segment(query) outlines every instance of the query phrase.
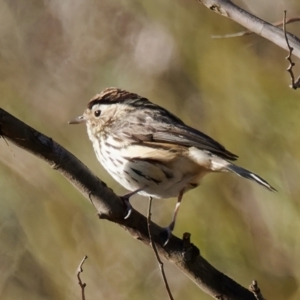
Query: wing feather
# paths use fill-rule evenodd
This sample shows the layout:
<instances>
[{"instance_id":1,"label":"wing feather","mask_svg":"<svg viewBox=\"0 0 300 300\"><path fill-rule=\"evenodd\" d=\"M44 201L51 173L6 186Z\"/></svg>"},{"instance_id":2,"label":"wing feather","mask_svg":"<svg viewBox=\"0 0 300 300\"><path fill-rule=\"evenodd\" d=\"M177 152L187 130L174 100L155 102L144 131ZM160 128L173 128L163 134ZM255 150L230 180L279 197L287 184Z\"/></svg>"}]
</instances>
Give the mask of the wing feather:
<instances>
[{"instance_id":1,"label":"wing feather","mask_svg":"<svg viewBox=\"0 0 300 300\"><path fill-rule=\"evenodd\" d=\"M187 147L195 147L199 149L208 151L214 154L218 155L223 158L231 160L235 160L239 157L225 149L225 147L220 144L213 139L199 131L186 125L180 125L182 126L173 127L166 131L158 131L153 134L153 142L162 142L176 144L181 145Z\"/></svg>"},{"instance_id":2,"label":"wing feather","mask_svg":"<svg viewBox=\"0 0 300 300\"><path fill-rule=\"evenodd\" d=\"M235 160L239 157L225 149L225 147L207 135L191 127L186 125L178 118L161 107L152 104L156 109L157 113L153 116L153 109L149 108L148 110L144 108L144 113L141 113L141 109L130 111L126 117L126 123L124 120L116 121L111 128L111 134L127 139L131 143L146 143L151 146L151 142L156 145L159 144L165 144L168 149L171 144L178 145L185 147L193 147L210 152L223 158L229 160Z\"/></svg>"}]
</instances>

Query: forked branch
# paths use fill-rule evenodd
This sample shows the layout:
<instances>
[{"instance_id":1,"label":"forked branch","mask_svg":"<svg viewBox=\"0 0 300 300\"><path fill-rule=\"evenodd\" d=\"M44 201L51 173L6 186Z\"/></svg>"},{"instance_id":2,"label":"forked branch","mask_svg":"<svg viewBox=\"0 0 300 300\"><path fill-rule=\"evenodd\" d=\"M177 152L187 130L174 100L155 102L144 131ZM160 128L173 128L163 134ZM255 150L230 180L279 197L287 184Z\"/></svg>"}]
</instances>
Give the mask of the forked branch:
<instances>
[{"instance_id":1,"label":"forked branch","mask_svg":"<svg viewBox=\"0 0 300 300\"><path fill-rule=\"evenodd\" d=\"M278 46L288 51L289 51L285 38L285 35L282 29L275 26L259 18L236 5L232 1L228 0L197 0L211 10L221 15L229 18L238 23L250 31L269 40ZM293 53L296 57L300 58L300 40L295 36L289 33L287 33L288 40L290 45L293 49Z\"/></svg>"}]
</instances>

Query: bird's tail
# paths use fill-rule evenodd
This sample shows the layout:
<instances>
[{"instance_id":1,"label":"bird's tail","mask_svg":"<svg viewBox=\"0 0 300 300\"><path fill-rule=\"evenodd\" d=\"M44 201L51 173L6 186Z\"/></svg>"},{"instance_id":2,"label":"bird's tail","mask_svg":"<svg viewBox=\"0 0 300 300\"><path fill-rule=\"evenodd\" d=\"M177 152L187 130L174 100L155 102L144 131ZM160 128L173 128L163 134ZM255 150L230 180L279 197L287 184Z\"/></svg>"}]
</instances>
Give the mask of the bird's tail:
<instances>
[{"instance_id":1,"label":"bird's tail","mask_svg":"<svg viewBox=\"0 0 300 300\"><path fill-rule=\"evenodd\" d=\"M252 180L265 187L271 191L276 191L274 192L278 191L274 188L267 182L259 176L249 171L231 163L226 166L226 169L242 177Z\"/></svg>"}]
</instances>

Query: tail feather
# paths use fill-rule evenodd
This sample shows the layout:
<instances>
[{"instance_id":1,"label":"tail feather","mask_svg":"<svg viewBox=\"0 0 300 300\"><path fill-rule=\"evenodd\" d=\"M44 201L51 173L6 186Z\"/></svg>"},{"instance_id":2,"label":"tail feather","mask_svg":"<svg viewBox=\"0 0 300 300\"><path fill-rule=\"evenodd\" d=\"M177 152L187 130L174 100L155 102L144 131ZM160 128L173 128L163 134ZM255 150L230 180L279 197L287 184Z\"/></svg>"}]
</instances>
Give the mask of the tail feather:
<instances>
[{"instance_id":1,"label":"tail feather","mask_svg":"<svg viewBox=\"0 0 300 300\"><path fill-rule=\"evenodd\" d=\"M274 188L267 182L259 176L251 172L236 165L230 163L226 168L228 170L242 177L252 180L265 187L271 191L277 192L278 191Z\"/></svg>"}]
</instances>

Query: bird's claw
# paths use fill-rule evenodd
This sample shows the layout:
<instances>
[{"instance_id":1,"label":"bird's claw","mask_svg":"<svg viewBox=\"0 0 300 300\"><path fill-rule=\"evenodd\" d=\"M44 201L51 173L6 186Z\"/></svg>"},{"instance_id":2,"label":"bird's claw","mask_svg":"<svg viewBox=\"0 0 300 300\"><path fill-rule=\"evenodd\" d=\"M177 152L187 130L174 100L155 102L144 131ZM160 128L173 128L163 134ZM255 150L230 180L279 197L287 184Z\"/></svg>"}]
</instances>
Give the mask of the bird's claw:
<instances>
[{"instance_id":1,"label":"bird's claw","mask_svg":"<svg viewBox=\"0 0 300 300\"><path fill-rule=\"evenodd\" d=\"M172 235L172 234L174 227L174 222L171 222L171 223L168 227L164 228L164 231L167 235L167 237L163 245L164 248L168 243Z\"/></svg>"},{"instance_id":2,"label":"bird's claw","mask_svg":"<svg viewBox=\"0 0 300 300\"><path fill-rule=\"evenodd\" d=\"M124 204L126 208L126 214L124 218L125 220L129 218L132 212L132 207L129 201L129 197L125 195L126 196L122 196L120 197Z\"/></svg>"}]
</instances>

